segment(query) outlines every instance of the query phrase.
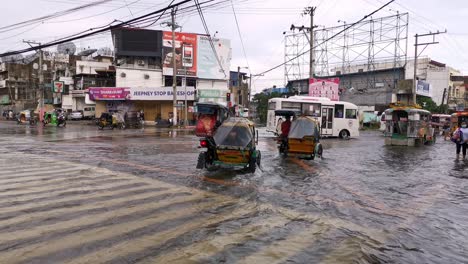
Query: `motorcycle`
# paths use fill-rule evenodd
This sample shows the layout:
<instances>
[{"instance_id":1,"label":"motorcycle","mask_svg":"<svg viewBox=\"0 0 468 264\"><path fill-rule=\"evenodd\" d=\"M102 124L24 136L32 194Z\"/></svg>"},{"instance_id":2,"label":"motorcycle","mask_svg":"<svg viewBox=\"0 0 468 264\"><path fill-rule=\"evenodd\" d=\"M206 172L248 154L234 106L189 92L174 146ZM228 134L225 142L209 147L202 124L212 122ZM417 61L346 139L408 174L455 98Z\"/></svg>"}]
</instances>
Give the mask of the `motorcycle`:
<instances>
[{"instance_id":1,"label":"motorcycle","mask_svg":"<svg viewBox=\"0 0 468 264\"><path fill-rule=\"evenodd\" d=\"M57 126L58 128L61 124L64 127L66 127L66 119L64 114L63 113L59 114L59 115L57 119Z\"/></svg>"}]
</instances>

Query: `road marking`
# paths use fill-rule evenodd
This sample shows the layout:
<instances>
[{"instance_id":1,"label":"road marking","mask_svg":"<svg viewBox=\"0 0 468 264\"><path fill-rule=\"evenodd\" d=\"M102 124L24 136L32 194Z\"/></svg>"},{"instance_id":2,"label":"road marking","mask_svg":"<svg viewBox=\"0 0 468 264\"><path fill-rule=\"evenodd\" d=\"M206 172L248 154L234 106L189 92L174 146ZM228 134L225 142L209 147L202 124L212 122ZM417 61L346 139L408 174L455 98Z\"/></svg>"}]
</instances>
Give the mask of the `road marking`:
<instances>
[{"instance_id":1,"label":"road marking","mask_svg":"<svg viewBox=\"0 0 468 264\"><path fill-rule=\"evenodd\" d=\"M202 241L190 245L183 248L178 247L172 251L161 254L155 258L146 260L142 263L181 263L185 261L189 261L195 263L200 263L204 262L203 259L209 259L209 257L221 251L229 245L243 243L256 237L260 236L265 233L279 227L283 227L287 223L291 221L283 216L274 216L266 219L262 219L261 222L253 221L237 229L232 233L223 234L209 237Z\"/></svg>"},{"instance_id":2,"label":"road marking","mask_svg":"<svg viewBox=\"0 0 468 264\"><path fill-rule=\"evenodd\" d=\"M69 264L86 263L90 263L94 260L98 260L101 262L110 262L114 259L120 258L125 259L125 256L149 248L161 245L170 239L178 237L192 230L203 227L238 218L244 215L251 213L253 208L251 207L240 205L240 209L221 214L213 214L211 217L198 219L191 221L189 221L185 224L171 228L169 230L152 234L145 235L131 241L125 241L115 244L110 248L86 255L68 262Z\"/></svg>"},{"instance_id":3,"label":"road marking","mask_svg":"<svg viewBox=\"0 0 468 264\"><path fill-rule=\"evenodd\" d=\"M111 187L107 187L105 184L96 186L90 185L86 190L81 186L77 188L66 188L66 192L64 189L51 191L50 192L46 191L38 194L37 192L32 192L31 195L4 197L0 197L0 208L12 206L16 206L19 204L24 204L36 202L43 200L53 200L58 197L73 196L80 194L87 194L102 191L108 190L109 191L121 189L125 189L130 190L130 189L142 186L147 185L146 183L121 183L117 185L114 183L112 183Z\"/></svg>"},{"instance_id":4,"label":"road marking","mask_svg":"<svg viewBox=\"0 0 468 264\"><path fill-rule=\"evenodd\" d=\"M168 201L168 197L161 197L161 200L141 205L128 208L123 208L102 213L94 215L91 219L84 215L83 215L74 219L65 221L61 221L57 223L43 226L35 227L19 231L8 232L0 233L2 238L1 244L6 244L10 242L15 242L18 238L25 239L29 239L45 234L59 233L69 229L76 228L99 223L123 216L128 216L151 209L156 209L184 202L196 201L201 198L196 196L184 196L180 197L175 197Z\"/></svg>"},{"instance_id":5,"label":"road marking","mask_svg":"<svg viewBox=\"0 0 468 264\"><path fill-rule=\"evenodd\" d=\"M17 216L13 217L9 219L0 221L0 226L12 225L29 221L37 219L43 219L54 218L59 217L65 214L69 214L78 211L82 211L91 210L97 208L103 208L116 206L124 204L130 200L137 200L150 198L157 194L167 194L174 193L176 190L168 190L164 191L131 195L116 199L92 203L88 203L79 207L71 208L59 208L45 212L37 212L26 214L21 214Z\"/></svg>"},{"instance_id":6,"label":"road marking","mask_svg":"<svg viewBox=\"0 0 468 264\"><path fill-rule=\"evenodd\" d=\"M253 254L239 260L235 263L243 264L258 263L267 263L271 264L276 263L284 263L291 257L305 249L310 247L313 242L321 238L321 234L322 235L327 232L330 228L326 226L321 225L312 223L312 226L304 230L296 230L299 232L285 238L279 241L274 242L270 245Z\"/></svg>"},{"instance_id":7,"label":"road marking","mask_svg":"<svg viewBox=\"0 0 468 264\"><path fill-rule=\"evenodd\" d=\"M131 233L132 231L152 225L160 224L164 222L174 220L184 216L193 215L212 206L218 202L206 202L198 207L185 208L183 211L179 211L169 214L163 214L157 213L144 219L140 219L125 223L120 224L116 224L112 226L101 227L73 234L63 236L59 239L55 239L42 243L28 246L15 250L10 250L0 254L0 258L7 261L29 262L37 258L43 257L47 259L49 254L61 254L62 251L76 247L82 247L88 244L108 239L121 235ZM123 243L125 247L118 250L115 249L116 245L112 247L112 253L107 256L112 257L123 251L129 252L129 247L135 247L142 238L132 240L130 245ZM92 263L98 260L103 263L105 261L101 257L97 258L93 258L85 263ZM155 235L157 237L164 236L160 232ZM155 242L146 240L144 242L151 244ZM174 229L178 230L182 228L178 226ZM104 250L109 253L109 247ZM89 254L86 256L91 256L95 254ZM226 202L232 203L232 200ZM84 239L86 242L82 243ZM123 245L122 242L118 244ZM68 261L66 263L72 263Z\"/></svg>"},{"instance_id":8,"label":"road marking","mask_svg":"<svg viewBox=\"0 0 468 264\"><path fill-rule=\"evenodd\" d=\"M135 192L142 191L155 188L148 186L144 185L131 190L111 191L103 191L98 193L90 194L77 194L76 197L66 197L58 198L53 201L48 201L36 203L22 205L16 206L13 208L6 209L2 209L2 214L5 214L13 212L21 212L26 211L40 207L53 206L57 205L66 204L67 202L71 204L76 203L80 203L84 202L89 203L93 203L92 199L101 199L109 197L109 199L115 198L121 195L132 195L128 192Z\"/></svg>"}]
</instances>

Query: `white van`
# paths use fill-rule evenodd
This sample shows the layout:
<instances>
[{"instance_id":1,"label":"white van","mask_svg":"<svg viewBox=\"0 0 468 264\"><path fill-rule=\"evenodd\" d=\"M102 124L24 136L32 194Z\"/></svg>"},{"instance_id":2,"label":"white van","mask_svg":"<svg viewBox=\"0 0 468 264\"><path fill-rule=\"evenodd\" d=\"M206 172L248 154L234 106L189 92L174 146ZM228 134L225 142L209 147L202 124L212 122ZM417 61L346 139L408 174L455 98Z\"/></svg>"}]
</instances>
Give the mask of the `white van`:
<instances>
[{"instance_id":1,"label":"white van","mask_svg":"<svg viewBox=\"0 0 468 264\"><path fill-rule=\"evenodd\" d=\"M93 106L91 107L84 107L83 112L83 118L86 119L94 119L95 117L95 107Z\"/></svg>"}]
</instances>

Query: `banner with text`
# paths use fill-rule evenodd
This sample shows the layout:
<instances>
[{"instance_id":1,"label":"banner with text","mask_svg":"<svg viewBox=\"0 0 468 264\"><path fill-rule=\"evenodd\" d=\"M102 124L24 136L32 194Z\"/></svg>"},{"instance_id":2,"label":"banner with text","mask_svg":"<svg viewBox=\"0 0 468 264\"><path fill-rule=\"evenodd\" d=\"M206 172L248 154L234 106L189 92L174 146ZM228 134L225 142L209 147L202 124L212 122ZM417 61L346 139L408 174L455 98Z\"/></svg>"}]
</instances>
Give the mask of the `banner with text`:
<instances>
[{"instance_id":1,"label":"banner with text","mask_svg":"<svg viewBox=\"0 0 468 264\"><path fill-rule=\"evenodd\" d=\"M339 85L340 81L339 78L333 78L321 79L311 78L309 82L309 96L318 97L323 97L328 98L334 101L339 101Z\"/></svg>"},{"instance_id":2,"label":"banner with text","mask_svg":"<svg viewBox=\"0 0 468 264\"><path fill-rule=\"evenodd\" d=\"M90 100L94 101L99 100L126 100L129 94L129 88L111 87L90 87L89 89L88 87L88 92Z\"/></svg>"},{"instance_id":3,"label":"banner with text","mask_svg":"<svg viewBox=\"0 0 468 264\"><path fill-rule=\"evenodd\" d=\"M140 100L169 101L173 100L173 87L143 87L141 88L130 88L130 94L128 97L129 100ZM177 100L186 100L193 101L195 97L195 87L182 87L178 86L177 89Z\"/></svg>"}]
</instances>

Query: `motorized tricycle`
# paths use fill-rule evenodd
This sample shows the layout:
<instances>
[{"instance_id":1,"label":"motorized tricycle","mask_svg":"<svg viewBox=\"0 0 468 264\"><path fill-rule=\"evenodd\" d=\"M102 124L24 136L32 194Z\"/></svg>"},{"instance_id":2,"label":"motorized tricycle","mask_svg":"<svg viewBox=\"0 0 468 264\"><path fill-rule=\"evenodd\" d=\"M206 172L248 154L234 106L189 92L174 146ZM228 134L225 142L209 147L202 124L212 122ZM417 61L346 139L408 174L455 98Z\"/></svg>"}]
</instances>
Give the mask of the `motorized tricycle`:
<instances>
[{"instance_id":1,"label":"motorized tricycle","mask_svg":"<svg viewBox=\"0 0 468 264\"><path fill-rule=\"evenodd\" d=\"M431 125L431 112L421 109L421 107L417 105L406 105L397 103L390 105L390 109L385 110L386 131L384 132L385 140L385 145L412 146L434 144L436 140L434 129Z\"/></svg>"},{"instance_id":2,"label":"motorized tricycle","mask_svg":"<svg viewBox=\"0 0 468 264\"><path fill-rule=\"evenodd\" d=\"M125 129L126 127L125 122L123 116L119 113L108 113L106 112L101 114L100 119L99 117L96 121L96 125L97 125L99 130L102 130L106 127L112 129L116 128Z\"/></svg>"},{"instance_id":3,"label":"motorized tricycle","mask_svg":"<svg viewBox=\"0 0 468 264\"><path fill-rule=\"evenodd\" d=\"M200 140L200 147L207 149L201 152L198 157L197 168L199 169L208 168L239 168L248 169L248 171L253 173L260 164L261 158L261 153L256 147L258 140L258 135L253 122L245 118L239 118L231 117L222 123L215 131L213 137L210 137Z\"/></svg>"},{"instance_id":4,"label":"motorized tricycle","mask_svg":"<svg viewBox=\"0 0 468 264\"><path fill-rule=\"evenodd\" d=\"M54 110L44 113L44 117L42 123L43 121L43 126L46 126L47 124L51 124L58 127L61 126L65 127L66 125L66 118L65 111L62 109L54 109Z\"/></svg>"},{"instance_id":5,"label":"motorized tricycle","mask_svg":"<svg viewBox=\"0 0 468 264\"><path fill-rule=\"evenodd\" d=\"M17 123L19 124L23 124L36 125L37 123L37 118L35 115L33 110L24 110L20 112L17 117Z\"/></svg>"},{"instance_id":6,"label":"motorized tricycle","mask_svg":"<svg viewBox=\"0 0 468 264\"><path fill-rule=\"evenodd\" d=\"M291 126L287 138L283 135L279 135L278 140L278 145L279 153L283 156L294 156L305 159L310 159L321 158L323 154L323 147L320 142L320 129L319 122L314 118L307 116L298 116L291 122Z\"/></svg>"}]
</instances>

